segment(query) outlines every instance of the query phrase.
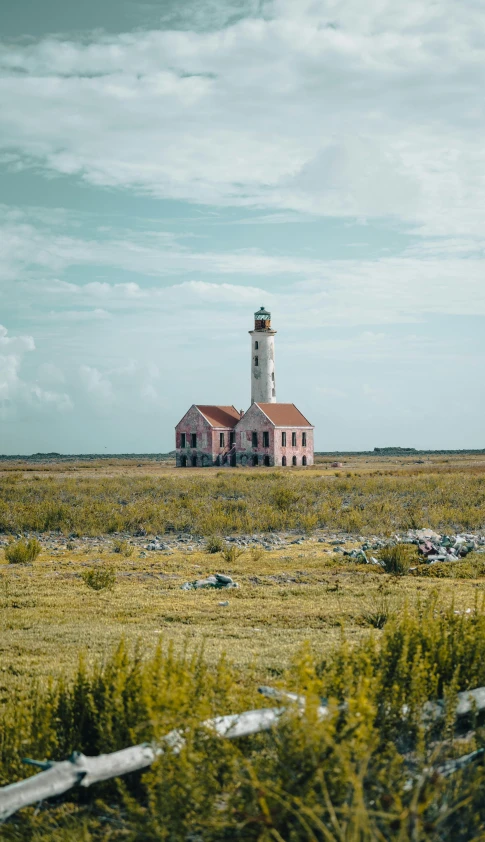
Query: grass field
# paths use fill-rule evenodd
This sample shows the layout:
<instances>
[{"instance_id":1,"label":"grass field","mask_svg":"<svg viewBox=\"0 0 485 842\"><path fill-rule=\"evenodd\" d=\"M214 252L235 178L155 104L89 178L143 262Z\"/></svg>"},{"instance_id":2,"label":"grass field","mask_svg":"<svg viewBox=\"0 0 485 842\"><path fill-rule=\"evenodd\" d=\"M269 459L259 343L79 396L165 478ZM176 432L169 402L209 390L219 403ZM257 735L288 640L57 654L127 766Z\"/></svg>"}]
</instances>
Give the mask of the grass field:
<instances>
[{"instance_id":1,"label":"grass field","mask_svg":"<svg viewBox=\"0 0 485 842\"><path fill-rule=\"evenodd\" d=\"M460 618L480 607L485 590L483 556L432 568L425 564L412 574L396 578L375 567L357 564L334 550L333 537L342 535L347 549L360 544L363 537L388 536L397 531L425 526L445 531L485 530L485 461L484 457L434 457L423 463L410 459L355 458L336 471L322 463L309 470L282 471L206 470L176 471L167 465L79 464L29 468L16 463L0 471L0 526L4 537L38 533L44 548L32 565L7 564L0 550L0 703L9 706L13 696L45 695L52 680L68 682L75 676L81 653L89 673L97 661L108 661L122 637L130 650L138 642L145 658L152 657L160 640L173 643L175 653L193 652L203 647L205 668L219 670L223 653L231 665L231 681L252 699L258 682L288 681L303 649L315 664L339 656L343 647L365 646L370 634L377 645L391 624L430 600ZM193 551L155 552L140 556L141 544L153 534L163 535L167 529L169 536L180 530L206 536L279 532L288 541L270 551L245 550L231 562L199 545ZM182 591L181 584L217 572L229 573L241 587L227 591ZM87 586L82 574L93 568L114 570L114 588L96 591ZM325 835L297 835L201 835L200 839L325 839ZM71 839L68 833L35 836L35 824L6 830L6 838ZM113 551L117 537L134 544L131 557ZM146 839L188 839L187 834L166 836L160 830ZM3 784L14 768L4 755ZM334 837L349 840L381 838L359 834ZM141 527L148 532L146 539L132 537ZM82 541L85 535L98 536L97 544ZM97 829L92 838L112 839ZM301 535L303 543L288 543Z\"/></svg>"}]
</instances>

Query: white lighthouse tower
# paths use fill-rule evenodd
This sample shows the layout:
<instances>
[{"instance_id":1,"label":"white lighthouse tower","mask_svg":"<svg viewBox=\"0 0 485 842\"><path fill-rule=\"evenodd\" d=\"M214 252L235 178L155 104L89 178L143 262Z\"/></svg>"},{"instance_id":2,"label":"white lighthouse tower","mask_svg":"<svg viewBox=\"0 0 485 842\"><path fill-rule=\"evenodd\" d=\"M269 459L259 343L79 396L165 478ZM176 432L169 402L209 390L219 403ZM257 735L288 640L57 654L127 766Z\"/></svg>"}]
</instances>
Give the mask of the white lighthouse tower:
<instances>
[{"instance_id":1,"label":"white lighthouse tower","mask_svg":"<svg viewBox=\"0 0 485 842\"><path fill-rule=\"evenodd\" d=\"M274 338L276 332L271 327L271 314L262 306L254 315L255 321L254 330L250 331L251 341L251 403L276 403L275 375Z\"/></svg>"}]
</instances>

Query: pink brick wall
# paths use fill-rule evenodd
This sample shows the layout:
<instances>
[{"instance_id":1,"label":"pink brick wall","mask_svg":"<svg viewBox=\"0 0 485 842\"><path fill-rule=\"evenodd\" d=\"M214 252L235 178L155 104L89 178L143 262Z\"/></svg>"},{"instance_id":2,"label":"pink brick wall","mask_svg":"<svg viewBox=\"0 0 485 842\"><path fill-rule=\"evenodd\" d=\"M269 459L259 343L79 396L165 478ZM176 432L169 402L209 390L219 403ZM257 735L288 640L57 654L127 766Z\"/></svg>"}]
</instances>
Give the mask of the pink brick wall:
<instances>
[{"instance_id":1,"label":"pink brick wall","mask_svg":"<svg viewBox=\"0 0 485 842\"><path fill-rule=\"evenodd\" d=\"M286 454L287 466L291 466L294 455L297 461L297 465L302 465L304 455L308 465L313 465L314 459L313 428L276 428L254 403L237 424L236 449L237 447L238 464L244 464L245 459L247 464L251 464L253 455L257 454L259 458L258 463L262 465L265 454L269 456L271 465L282 465L282 457ZM258 448L252 448L252 431L258 432ZM263 432L269 432L269 447L263 447ZM281 434L285 430L287 439L286 448L281 445L282 438ZM297 438L297 447L292 447L292 435L295 431ZM307 443L305 448L302 444L302 432L306 433Z\"/></svg>"},{"instance_id":2,"label":"pink brick wall","mask_svg":"<svg viewBox=\"0 0 485 842\"><path fill-rule=\"evenodd\" d=\"M197 466L212 465L217 463L217 457L228 450L229 444L230 428L217 429L213 428L200 412L193 405L175 428L176 436L176 463L178 467L182 467L182 457L187 457L187 466L191 466L193 457L195 456ZM194 432L197 436L197 445L195 449L191 447L191 436ZM186 433L186 448L181 450L181 439L182 433ZM224 432L225 446L220 446L220 432Z\"/></svg>"},{"instance_id":3,"label":"pink brick wall","mask_svg":"<svg viewBox=\"0 0 485 842\"><path fill-rule=\"evenodd\" d=\"M298 467L302 465L305 456L307 465L314 465L314 428L276 428L254 403L237 424L235 443L236 447L237 465L252 464L253 456L258 455L258 465L263 465L265 456L269 458L269 464L279 466L283 465L283 457L286 456L287 466L292 467L294 456ZM231 428L220 429L212 427L195 407L191 408L176 427L177 466L181 467L184 456L189 467L194 457L198 466L217 464L218 458L229 450ZM197 433L197 448L191 448L191 433ZM252 432L258 433L258 446L252 447ZM181 433L186 433L186 449L181 449ZM263 447L263 432L268 433L268 447ZM224 432L225 441L224 446L220 445L220 432ZM306 433L307 442L305 448L302 443L302 433ZM286 446L282 446L282 432L286 432ZM292 447L292 433L296 433L296 447Z\"/></svg>"}]
</instances>

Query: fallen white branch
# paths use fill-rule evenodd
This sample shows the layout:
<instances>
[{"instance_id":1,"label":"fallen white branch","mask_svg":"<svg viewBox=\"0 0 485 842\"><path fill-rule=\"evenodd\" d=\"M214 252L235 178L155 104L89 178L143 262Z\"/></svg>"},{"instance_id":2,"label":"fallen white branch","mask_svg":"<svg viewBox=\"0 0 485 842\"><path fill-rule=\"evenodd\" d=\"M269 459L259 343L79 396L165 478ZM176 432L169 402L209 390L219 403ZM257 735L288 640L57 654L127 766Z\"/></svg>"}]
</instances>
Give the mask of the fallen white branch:
<instances>
[{"instance_id":1,"label":"fallen white branch","mask_svg":"<svg viewBox=\"0 0 485 842\"><path fill-rule=\"evenodd\" d=\"M169 750L178 755L186 743L182 729L175 729L153 744L146 743L90 758L77 751L66 761L26 761L44 769L40 773L24 780L0 788L0 822L4 820L22 808L63 794L77 785L84 787L149 767L160 755ZM201 727L225 739L234 739L269 730L278 725L288 707L280 707L247 711L243 713L217 717L201 723ZM479 712L485 710L485 687L457 694L456 718L460 718L474 711ZM260 692L264 695L296 705L298 710L303 711L306 702L305 697L270 687L261 687ZM435 771L446 776L480 758L484 752L480 750L447 763ZM426 716L435 719L443 715L445 705L441 702L429 702L425 707ZM329 709L323 702L316 711L322 720L329 714Z\"/></svg>"},{"instance_id":2,"label":"fallen white branch","mask_svg":"<svg viewBox=\"0 0 485 842\"><path fill-rule=\"evenodd\" d=\"M47 799L61 795L76 785L87 787L95 783L149 767L161 754L168 750L178 754L185 743L183 732L177 729L168 733L156 744L142 744L95 757L89 757L79 753L74 753L69 760L59 762L51 761L33 764L42 766L45 770L25 780L3 787L0 791L0 822L4 820L23 807L31 805ZM221 737L228 739L235 739L268 730L278 723L286 708L281 707L257 710L217 717L203 722L200 726Z\"/></svg>"}]
</instances>

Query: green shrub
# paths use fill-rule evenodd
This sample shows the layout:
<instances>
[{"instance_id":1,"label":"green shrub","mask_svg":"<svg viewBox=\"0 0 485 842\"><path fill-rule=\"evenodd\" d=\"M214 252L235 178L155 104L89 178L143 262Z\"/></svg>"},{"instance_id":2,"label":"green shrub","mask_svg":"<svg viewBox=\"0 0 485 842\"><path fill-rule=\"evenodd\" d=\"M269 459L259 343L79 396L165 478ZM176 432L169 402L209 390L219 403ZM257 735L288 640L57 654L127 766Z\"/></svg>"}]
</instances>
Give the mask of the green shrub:
<instances>
[{"instance_id":1,"label":"green shrub","mask_svg":"<svg viewBox=\"0 0 485 842\"><path fill-rule=\"evenodd\" d=\"M120 540L118 539L113 542L113 553L121 554L125 557L131 557L134 551L134 547L125 540Z\"/></svg>"},{"instance_id":2,"label":"green shrub","mask_svg":"<svg viewBox=\"0 0 485 842\"><path fill-rule=\"evenodd\" d=\"M212 554L218 553L223 551L225 544L224 540L219 536L212 536L207 540L205 549L207 553Z\"/></svg>"},{"instance_id":3,"label":"green shrub","mask_svg":"<svg viewBox=\"0 0 485 842\"><path fill-rule=\"evenodd\" d=\"M5 550L5 558L9 563L26 564L32 563L38 556L42 549L41 545L37 539L31 539L28 541L21 540L17 542L9 544Z\"/></svg>"},{"instance_id":4,"label":"green shrub","mask_svg":"<svg viewBox=\"0 0 485 842\"><path fill-rule=\"evenodd\" d=\"M221 553L222 557L226 563L233 563L243 554L244 550L233 544L224 548Z\"/></svg>"},{"instance_id":5,"label":"green shrub","mask_svg":"<svg viewBox=\"0 0 485 842\"><path fill-rule=\"evenodd\" d=\"M362 620L365 624L377 629L382 629L394 614L392 607L388 598L383 596L376 604L371 606L365 610L362 615Z\"/></svg>"},{"instance_id":6,"label":"green shrub","mask_svg":"<svg viewBox=\"0 0 485 842\"><path fill-rule=\"evenodd\" d=\"M86 585L95 590L98 591L105 589L113 589L116 579L116 574L112 569L105 567L97 567L83 572L81 575Z\"/></svg>"},{"instance_id":7,"label":"green shrub","mask_svg":"<svg viewBox=\"0 0 485 842\"><path fill-rule=\"evenodd\" d=\"M383 563L385 571L393 575L400 576L407 574L414 558L418 562L418 558L414 546L403 544L396 544L398 545L386 547L379 551L378 556Z\"/></svg>"},{"instance_id":8,"label":"green shrub","mask_svg":"<svg viewBox=\"0 0 485 842\"><path fill-rule=\"evenodd\" d=\"M264 554L262 548L259 546L252 546L250 549L250 557L252 562L256 563L261 560Z\"/></svg>"},{"instance_id":9,"label":"green shrub","mask_svg":"<svg viewBox=\"0 0 485 842\"><path fill-rule=\"evenodd\" d=\"M278 510L285 511L295 505L298 501L298 496L295 491L288 487L282 486L274 490L272 496L272 501Z\"/></svg>"},{"instance_id":10,"label":"green shrub","mask_svg":"<svg viewBox=\"0 0 485 842\"><path fill-rule=\"evenodd\" d=\"M485 556L473 553L461 561L447 561L430 564L420 564L418 568L413 572L415 576L434 578L476 579L485 576Z\"/></svg>"}]
</instances>

